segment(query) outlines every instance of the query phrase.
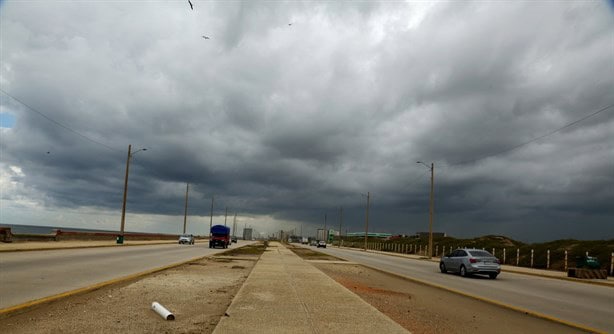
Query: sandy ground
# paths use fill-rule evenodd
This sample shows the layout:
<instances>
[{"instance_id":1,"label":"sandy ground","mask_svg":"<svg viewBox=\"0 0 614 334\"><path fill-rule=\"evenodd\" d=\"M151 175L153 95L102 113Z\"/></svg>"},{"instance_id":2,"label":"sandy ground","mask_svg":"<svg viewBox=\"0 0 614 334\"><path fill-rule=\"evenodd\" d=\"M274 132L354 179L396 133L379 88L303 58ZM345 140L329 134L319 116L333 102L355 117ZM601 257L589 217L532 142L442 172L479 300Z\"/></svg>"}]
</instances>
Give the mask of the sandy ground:
<instances>
[{"instance_id":1,"label":"sandy ground","mask_svg":"<svg viewBox=\"0 0 614 334\"><path fill-rule=\"evenodd\" d=\"M431 287L416 283L355 264L349 264L336 258L304 248L290 248L315 266L411 332L416 334L429 333L535 333L582 333L578 330L563 325L517 312Z\"/></svg>"},{"instance_id":2,"label":"sandy ground","mask_svg":"<svg viewBox=\"0 0 614 334\"><path fill-rule=\"evenodd\" d=\"M21 314L12 315L0 320L1 333L211 333L225 312L259 257L255 252L230 252L218 257L208 258L144 277L138 280L107 287L88 293L70 297L33 309ZM155 300L171 311L177 318L173 321L166 321L151 309L151 305Z\"/></svg>"}]
</instances>

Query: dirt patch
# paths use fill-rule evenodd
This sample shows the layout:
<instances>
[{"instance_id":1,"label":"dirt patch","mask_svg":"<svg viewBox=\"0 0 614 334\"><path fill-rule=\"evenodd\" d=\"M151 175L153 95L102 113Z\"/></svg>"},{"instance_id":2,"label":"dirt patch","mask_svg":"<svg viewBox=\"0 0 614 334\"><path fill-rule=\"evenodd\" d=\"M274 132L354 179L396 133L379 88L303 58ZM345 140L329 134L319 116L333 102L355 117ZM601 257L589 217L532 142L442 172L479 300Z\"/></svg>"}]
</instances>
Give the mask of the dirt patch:
<instances>
[{"instance_id":1,"label":"dirt patch","mask_svg":"<svg viewBox=\"0 0 614 334\"><path fill-rule=\"evenodd\" d=\"M265 251L266 247L263 243L257 243L238 248L234 248L217 255L220 256L242 256L240 257L249 256L259 256Z\"/></svg>"},{"instance_id":2,"label":"dirt patch","mask_svg":"<svg viewBox=\"0 0 614 334\"><path fill-rule=\"evenodd\" d=\"M86 294L69 297L31 310L24 313L10 316L0 320L0 327L3 333L115 333L211 333L225 312L259 257L254 254L252 261L243 254L240 260L208 258L144 277L136 281L126 282L103 288ZM150 309L153 301L159 302L176 316L174 321L166 321Z\"/></svg>"},{"instance_id":3,"label":"dirt patch","mask_svg":"<svg viewBox=\"0 0 614 334\"><path fill-rule=\"evenodd\" d=\"M298 247L291 245L286 245L286 247L292 251L297 255L306 260L315 260L338 261L345 261L345 260L326 254L312 250L312 249L302 247Z\"/></svg>"},{"instance_id":4,"label":"dirt patch","mask_svg":"<svg viewBox=\"0 0 614 334\"><path fill-rule=\"evenodd\" d=\"M314 263L315 266L411 332L416 334L427 333L549 333L582 333L577 330L563 325L534 317L459 295L413 282L358 265L346 264Z\"/></svg>"}]
</instances>

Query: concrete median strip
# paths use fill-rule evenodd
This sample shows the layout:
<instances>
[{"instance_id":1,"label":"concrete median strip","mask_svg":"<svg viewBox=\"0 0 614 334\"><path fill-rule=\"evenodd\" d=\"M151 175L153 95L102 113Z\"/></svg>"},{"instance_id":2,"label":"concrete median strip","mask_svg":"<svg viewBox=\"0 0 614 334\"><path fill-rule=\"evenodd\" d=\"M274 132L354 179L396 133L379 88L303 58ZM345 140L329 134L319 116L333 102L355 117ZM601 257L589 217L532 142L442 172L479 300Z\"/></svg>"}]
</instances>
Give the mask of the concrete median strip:
<instances>
[{"instance_id":1,"label":"concrete median strip","mask_svg":"<svg viewBox=\"0 0 614 334\"><path fill-rule=\"evenodd\" d=\"M356 295L295 254L279 243L271 243L233 300L226 313L217 326L213 333L247 332L264 333L328 333L332 332L343 333L368 332L395 333L409 333L405 329Z\"/></svg>"}]
</instances>

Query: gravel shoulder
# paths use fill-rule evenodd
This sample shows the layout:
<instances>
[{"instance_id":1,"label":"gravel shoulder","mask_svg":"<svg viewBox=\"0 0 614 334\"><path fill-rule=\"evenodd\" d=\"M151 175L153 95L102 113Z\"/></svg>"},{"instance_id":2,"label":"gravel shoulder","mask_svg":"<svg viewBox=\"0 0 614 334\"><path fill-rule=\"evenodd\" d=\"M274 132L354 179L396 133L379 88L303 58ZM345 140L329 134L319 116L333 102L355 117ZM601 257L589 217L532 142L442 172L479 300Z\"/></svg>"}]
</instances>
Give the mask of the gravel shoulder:
<instances>
[{"instance_id":1,"label":"gravel shoulder","mask_svg":"<svg viewBox=\"0 0 614 334\"><path fill-rule=\"evenodd\" d=\"M233 250L214 257L207 258L133 280L106 287L87 293L66 298L0 319L0 327L3 333L108 333L116 332L139 333L211 333L221 318L252 269L264 249L264 245L256 244ZM174 321L167 321L150 309L153 301L159 302L176 316Z\"/></svg>"},{"instance_id":2,"label":"gravel shoulder","mask_svg":"<svg viewBox=\"0 0 614 334\"><path fill-rule=\"evenodd\" d=\"M518 312L432 287L417 283L356 264L344 262L334 257L304 248L288 247L313 265L411 332L416 334L439 333L527 333L583 333L579 330L564 325Z\"/></svg>"}]
</instances>

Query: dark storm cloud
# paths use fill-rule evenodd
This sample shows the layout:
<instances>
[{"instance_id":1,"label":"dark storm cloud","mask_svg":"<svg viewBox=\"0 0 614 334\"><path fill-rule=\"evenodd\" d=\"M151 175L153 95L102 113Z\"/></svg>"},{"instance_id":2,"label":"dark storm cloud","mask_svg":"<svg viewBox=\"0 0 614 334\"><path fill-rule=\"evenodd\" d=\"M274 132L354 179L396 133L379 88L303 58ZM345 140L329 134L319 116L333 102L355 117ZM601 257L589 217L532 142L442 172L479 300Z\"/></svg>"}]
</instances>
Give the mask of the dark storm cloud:
<instances>
[{"instance_id":1,"label":"dark storm cloud","mask_svg":"<svg viewBox=\"0 0 614 334\"><path fill-rule=\"evenodd\" d=\"M170 2L147 4L51 4L5 3L2 9L2 50L0 80L2 89L63 125L59 126L2 93L1 110L16 115L16 126L2 133L3 201L29 200L45 207L78 209L84 206L116 211L121 205L127 146L149 149L133 156L128 203L131 213L181 215L186 183L190 183L190 214L208 216L211 197L216 196L216 214L227 206L247 216L265 216L311 228L322 226L325 214L338 229L338 209L344 207L344 226L352 231L363 229L367 191L372 193L371 227L378 231L407 234L428 229L429 171L415 162L435 163L435 229L459 236L503 233L525 240L571 237L593 238L614 237L612 204L614 111L608 110L545 138L525 144L614 102L611 11L602 3L390 3L203 3L188 12L183 4Z\"/></svg>"}]
</instances>

